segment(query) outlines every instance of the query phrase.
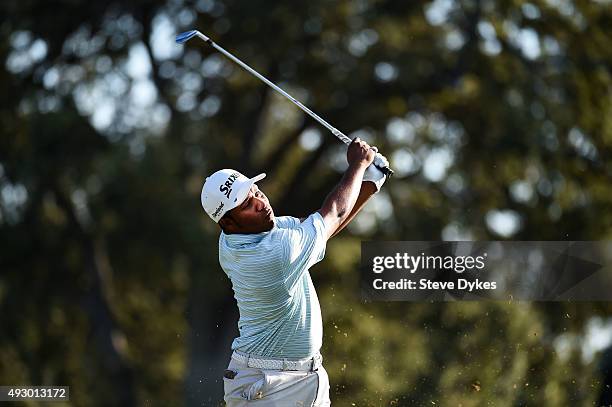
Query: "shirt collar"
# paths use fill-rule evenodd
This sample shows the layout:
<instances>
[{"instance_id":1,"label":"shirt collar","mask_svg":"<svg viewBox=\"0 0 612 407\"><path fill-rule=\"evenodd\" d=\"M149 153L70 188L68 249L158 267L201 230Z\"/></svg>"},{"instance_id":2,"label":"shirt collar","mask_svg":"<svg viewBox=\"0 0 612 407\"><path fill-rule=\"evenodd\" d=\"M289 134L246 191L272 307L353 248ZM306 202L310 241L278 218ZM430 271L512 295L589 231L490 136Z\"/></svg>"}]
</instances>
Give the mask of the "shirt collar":
<instances>
[{"instance_id":1,"label":"shirt collar","mask_svg":"<svg viewBox=\"0 0 612 407\"><path fill-rule=\"evenodd\" d=\"M275 221L273 228L268 231L255 234L225 234L222 230L221 234L221 238L225 240L228 245L236 247L241 245L257 243L260 241L277 227Z\"/></svg>"}]
</instances>

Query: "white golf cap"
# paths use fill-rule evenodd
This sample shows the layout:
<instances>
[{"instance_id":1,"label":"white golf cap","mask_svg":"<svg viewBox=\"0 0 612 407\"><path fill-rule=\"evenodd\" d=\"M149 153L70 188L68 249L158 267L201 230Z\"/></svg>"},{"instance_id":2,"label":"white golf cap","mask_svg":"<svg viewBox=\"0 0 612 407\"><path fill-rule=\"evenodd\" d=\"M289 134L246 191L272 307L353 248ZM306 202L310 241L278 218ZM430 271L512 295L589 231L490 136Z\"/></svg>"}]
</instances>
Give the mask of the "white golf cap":
<instances>
[{"instance_id":1,"label":"white golf cap","mask_svg":"<svg viewBox=\"0 0 612 407\"><path fill-rule=\"evenodd\" d=\"M241 204L247 196L252 185L266 176L265 172L249 179L237 171L230 169L222 169L207 177L203 186L201 194L201 203L204 209L214 222L218 222L225 213Z\"/></svg>"}]
</instances>

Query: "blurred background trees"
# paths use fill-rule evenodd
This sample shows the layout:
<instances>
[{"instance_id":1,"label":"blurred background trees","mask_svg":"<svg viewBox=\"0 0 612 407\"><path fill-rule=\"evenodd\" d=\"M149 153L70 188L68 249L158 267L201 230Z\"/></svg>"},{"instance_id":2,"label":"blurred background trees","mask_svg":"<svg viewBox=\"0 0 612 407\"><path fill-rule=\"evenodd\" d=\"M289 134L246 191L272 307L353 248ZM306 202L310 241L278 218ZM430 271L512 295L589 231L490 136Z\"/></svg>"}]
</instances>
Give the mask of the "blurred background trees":
<instances>
[{"instance_id":1,"label":"blurred background trees","mask_svg":"<svg viewBox=\"0 0 612 407\"><path fill-rule=\"evenodd\" d=\"M98 2L8 0L1 3L0 40L0 384L70 385L72 405L216 405L222 397L221 372L227 363L238 317L230 286L217 261L218 229L200 208L199 193L205 176L219 168L235 168L250 175L263 170L270 176L261 184L279 214L302 216L316 210L343 170L345 148L308 116L203 44L174 45L175 33L196 27L282 87L350 136L359 136L378 146L389 158L397 173L344 234L329 243L326 260L313 269L325 321L324 355L331 380L333 405L593 405L602 387L596 356L612 337L608 304L466 303L425 304L360 302L357 269L360 240L438 240L442 239L595 240L611 238L612 58L612 9L608 0L460 1L313 1L303 4L201 0Z\"/></svg>"}]
</instances>

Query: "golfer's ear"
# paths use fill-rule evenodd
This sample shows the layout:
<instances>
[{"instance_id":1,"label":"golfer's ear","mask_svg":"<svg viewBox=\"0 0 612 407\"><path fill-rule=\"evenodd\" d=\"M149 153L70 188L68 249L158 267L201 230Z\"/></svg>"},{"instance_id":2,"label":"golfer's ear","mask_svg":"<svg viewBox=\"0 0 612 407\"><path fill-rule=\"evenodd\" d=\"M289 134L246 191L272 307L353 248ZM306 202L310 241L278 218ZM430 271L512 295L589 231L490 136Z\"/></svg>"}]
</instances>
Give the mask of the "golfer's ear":
<instances>
[{"instance_id":1,"label":"golfer's ear","mask_svg":"<svg viewBox=\"0 0 612 407\"><path fill-rule=\"evenodd\" d=\"M237 226L235 222L231 217L227 216L223 216L219 221L218 223L223 230L226 231L230 232L234 230L235 230L236 226Z\"/></svg>"}]
</instances>

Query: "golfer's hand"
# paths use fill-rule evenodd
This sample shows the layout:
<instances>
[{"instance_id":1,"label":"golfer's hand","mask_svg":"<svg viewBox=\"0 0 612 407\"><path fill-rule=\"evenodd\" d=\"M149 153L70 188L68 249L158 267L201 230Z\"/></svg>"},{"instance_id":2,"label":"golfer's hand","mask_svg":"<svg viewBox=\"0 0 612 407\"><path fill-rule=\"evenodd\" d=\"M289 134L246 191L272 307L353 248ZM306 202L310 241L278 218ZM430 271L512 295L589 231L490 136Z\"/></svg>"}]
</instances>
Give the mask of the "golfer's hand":
<instances>
[{"instance_id":1,"label":"golfer's hand","mask_svg":"<svg viewBox=\"0 0 612 407\"><path fill-rule=\"evenodd\" d=\"M384 183L386 179L385 174L376 166L383 167L388 167L389 163L386 157L385 157L379 153L376 153L372 164L369 165L366 170L363 177L363 182L368 181L373 183L376 187L376 192L380 191L380 189Z\"/></svg>"},{"instance_id":2,"label":"golfer's hand","mask_svg":"<svg viewBox=\"0 0 612 407\"><path fill-rule=\"evenodd\" d=\"M374 150L365 142L356 137L351 143L348 148L347 155L347 159L350 166L356 166L364 168L368 167L373 161L376 155L376 151Z\"/></svg>"}]
</instances>

